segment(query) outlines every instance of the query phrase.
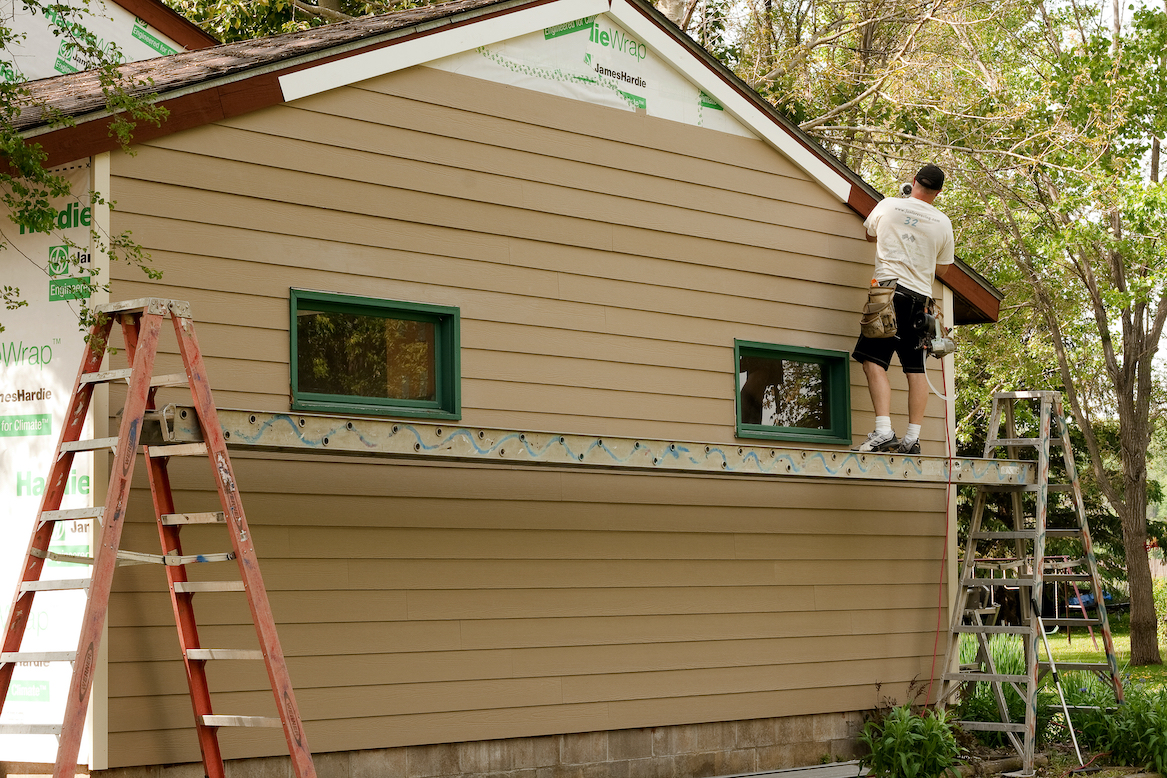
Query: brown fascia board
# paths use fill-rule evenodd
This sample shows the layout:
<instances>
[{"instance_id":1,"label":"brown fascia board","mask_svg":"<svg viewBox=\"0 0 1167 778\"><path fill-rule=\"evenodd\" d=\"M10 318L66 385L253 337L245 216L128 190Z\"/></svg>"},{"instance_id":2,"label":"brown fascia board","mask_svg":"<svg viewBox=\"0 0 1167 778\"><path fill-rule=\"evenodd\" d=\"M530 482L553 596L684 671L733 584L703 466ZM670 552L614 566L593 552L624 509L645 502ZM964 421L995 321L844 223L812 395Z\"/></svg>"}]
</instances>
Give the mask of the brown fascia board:
<instances>
[{"instance_id":1,"label":"brown fascia board","mask_svg":"<svg viewBox=\"0 0 1167 778\"><path fill-rule=\"evenodd\" d=\"M219 45L220 41L163 3L159 0L113 0L116 4L161 32L188 50L195 50Z\"/></svg>"}]
</instances>

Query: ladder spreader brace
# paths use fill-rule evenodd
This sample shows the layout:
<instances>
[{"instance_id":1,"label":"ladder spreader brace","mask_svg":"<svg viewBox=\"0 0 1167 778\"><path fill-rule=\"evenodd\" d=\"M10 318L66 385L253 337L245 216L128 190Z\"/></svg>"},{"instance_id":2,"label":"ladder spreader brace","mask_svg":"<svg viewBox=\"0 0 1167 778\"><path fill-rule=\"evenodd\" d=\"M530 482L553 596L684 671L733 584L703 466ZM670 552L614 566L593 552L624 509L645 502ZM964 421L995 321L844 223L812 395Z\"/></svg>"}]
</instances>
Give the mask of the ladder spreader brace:
<instances>
[{"instance_id":1,"label":"ladder spreader brace","mask_svg":"<svg viewBox=\"0 0 1167 778\"><path fill-rule=\"evenodd\" d=\"M196 733L208 778L226 778L217 736L220 727L282 726L296 778L315 778L315 771L248 526L195 335L188 302L145 298L93 308L100 321L91 328L85 353L72 394L0 649L0 715L18 661L70 661L73 667L63 724L0 724L0 734L50 734L59 736L54 778L73 778L115 569L118 563L164 564L194 711ZM213 710L205 670L207 660L263 660L279 717L216 715ZM48 595L61 588L87 589L87 601L76 651L22 652L20 647L36 593ZM192 598L196 592L239 591L246 595L261 650L203 648L199 641ZM193 404L189 410L207 433L199 443L167 445L140 439L144 418L154 411L157 387L189 384ZM163 554L127 552L119 548L138 445L142 444ZM218 513L177 513L167 469L170 456L207 456L223 510ZM104 508L59 510L75 453L104 448L113 450L112 466ZM117 438L79 440L96 384L126 380L128 389ZM93 558L57 554L48 550L56 522L90 517L101 522L100 541ZM231 537L230 553L184 555L179 533L184 525L193 523L223 523ZM151 376L164 318L171 318L186 374L177 376ZM190 582L187 576L187 565L236 561L241 580ZM131 369L100 371L114 319L120 321ZM91 578L55 582L40 579L46 559L93 564Z\"/></svg>"},{"instance_id":2,"label":"ladder spreader brace","mask_svg":"<svg viewBox=\"0 0 1167 778\"><path fill-rule=\"evenodd\" d=\"M1034 774L1038 687L1048 672L1081 671L1094 673L1112 686L1117 703L1122 703L1123 691L1077 472L1068 427L1063 416L1060 392L1047 391L995 393L984 454L987 460L999 449L1005 449L1010 460L1016 460L1022 448L1035 450L1036 482L1025 486L978 485L972 507L972 518L961 566L946 657L942 699L951 701L958 692L970 693L978 683L989 685L999 718L991 722L957 721L964 729L1002 732L1022 758L1022 769L1016 776ZM1106 663L1060 663L1053 669L1051 657L1045 662L1038 660L1046 626L1098 628L1103 638ZM1096 618L1046 618L1042 615L1043 585L1047 582L1089 582L1096 597ZM993 611L979 606L978 594L998 585L1020 589L1021 625L986 624L983 618ZM990 650L990 637L1001 634L1020 635L1024 641L1025 675L999 674ZM996 491L1008 493L1006 520L1013 525L1005 531L984 530L984 517L988 496ZM1070 527L1048 527L1050 494L1069 494L1073 517ZM1057 538L1076 543L1077 565L1046 560L1046 539ZM1018 403L1035 403L1036 434L1020 436L1017 423ZM961 637L972 633L977 643L976 661L959 667ZM1011 720L1005 696L1011 688L1025 701L1024 722ZM983 558L979 550L985 543L1012 545L1013 558ZM1051 445L1061 449L1064 482L1050 483ZM1026 515L1025 493L1033 493L1033 515ZM986 576L977 570L998 570L1008 577ZM1005 422L1005 434L1000 436L1001 421Z\"/></svg>"}]
</instances>

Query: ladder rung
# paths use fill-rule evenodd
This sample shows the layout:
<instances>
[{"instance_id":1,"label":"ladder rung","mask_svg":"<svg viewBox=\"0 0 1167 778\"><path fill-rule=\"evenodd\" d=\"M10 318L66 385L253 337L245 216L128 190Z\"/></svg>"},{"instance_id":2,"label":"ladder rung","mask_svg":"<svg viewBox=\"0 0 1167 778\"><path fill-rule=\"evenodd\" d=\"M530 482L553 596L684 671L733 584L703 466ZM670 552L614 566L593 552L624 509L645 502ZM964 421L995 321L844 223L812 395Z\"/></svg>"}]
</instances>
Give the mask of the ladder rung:
<instances>
[{"instance_id":1,"label":"ladder rung","mask_svg":"<svg viewBox=\"0 0 1167 778\"><path fill-rule=\"evenodd\" d=\"M245 591L243 581L223 581L189 582L174 582L174 592L196 593L201 592L226 592Z\"/></svg>"},{"instance_id":2,"label":"ladder rung","mask_svg":"<svg viewBox=\"0 0 1167 778\"><path fill-rule=\"evenodd\" d=\"M953 721L952 723L957 725L966 730L1008 732L1025 732L1027 726L1023 723L980 722L978 721Z\"/></svg>"},{"instance_id":3,"label":"ladder rung","mask_svg":"<svg viewBox=\"0 0 1167 778\"><path fill-rule=\"evenodd\" d=\"M90 583L90 578L77 578L71 579L27 581L20 583L20 592L35 591L73 590L80 589L88 590Z\"/></svg>"},{"instance_id":4,"label":"ladder rung","mask_svg":"<svg viewBox=\"0 0 1167 778\"><path fill-rule=\"evenodd\" d=\"M1109 665L1105 663L1079 663L1057 662L1056 665L1059 673L1072 672L1087 672L1102 671L1109 673L1111 669ZM1049 662L1039 662L1039 667L1045 668L1049 668Z\"/></svg>"},{"instance_id":5,"label":"ladder rung","mask_svg":"<svg viewBox=\"0 0 1167 778\"><path fill-rule=\"evenodd\" d=\"M1048 582L1076 582L1091 581L1091 576L1082 572L1081 574L1046 574L1043 578Z\"/></svg>"},{"instance_id":6,"label":"ladder rung","mask_svg":"<svg viewBox=\"0 0 1167 778\"><path fill-rule=\"evenodd\" d=\"M118 437L107 437L89 440L67 441L60 442L60 450L63 452L77 452L92 451L104 448L116 449L118 441Z\"/></svg>"},{"instance_id":7,"label":"ladder rung","mask_svg":"<svg viewBox=\"0 0 1167 778\"><path fill-rule=\"evenodd\" d=\"M280 718L249 716L215 715L203 715L202 720L204 726L221 727L283 727Z\"/></svg>"},{"instance_id":8,"label":"ladder rung","mask_svg":"<svg viewBox=\"0 0 1167 778\"><path fill-rule=\"evenodd\" d=\"M1083 530L1079 528L1075 529L1071 528L1046 528L1046 537L1065 538L1081 537L1083 534Z\"/></svg>"},{"instance_id":9,"label":"ladder rung","mask_svg":"<svg viewBox=\"0 0 1167 778\"><path fill-rule=\"evenodd\" d=\"M206 443L199 443L193 443L162 445L152 445L147 447L148 455L153 458L176 456L184 456L207 455L207 447Z\"/></svg>"},{"instance_id":10,"label":"ladder rung","mask_svg":"<svg viewBox=\"0 0 1167 778\"><path fill-rule=\"evenodd\" d=\"M225 514L222 512L206 512L202 513L162 514L161 523L165 526L173 526L191 524L225 523Z\"/></svg>"},{"instance_id":11,"label":"ladder rung","mask_svg":"<svg viewBox=\"0 0 1167 778\"><path fill-rule=\"evenodd\" d=\"M1000 447L1022 447L1029 446L1036 447L1041 445L1044 440L1038 436L1037 438L992 438L987 441L987 447L991 448ZM1050 436L1049 442L1051 447L1055 446L1059 447L1063 444L1059 438Z\"/></svg>"},{"instance_id":12,"label":"ladder rung","mask_svg":"<svg viewBox=\"0 0 1167 778\"><path fill-rule=\"evenodd\" d=\"M118 560L132 564L155 564L173 566L183 566L188 564L233 561L236 557L235 552L229 552L210 554L178 555L163 555L151 554L122 550L118 550Z\"/></svg>"},{"instance_id":13,"label":"ladder rung","mask_svg":"<svg viewBox=\"0 0 1167 778\"><path fill-rule=\"evenodd\" d=\"M0 653L0 663L37 662L52 662L73 661L76 656L76 651L66 651L64 652L12 652Z\"/></svg>"},{"instance_id":14,"label":"ladder rung","mask_svg":"<svg viewBox=\"0 0 1167 778\"><path fill-rule=\"evenodd\" d=\"M1047 626L1055 626L1071 628L1074 627L1097 627L1101 625L1101 619L1062 619L1052 618L1050 619L1042 619L1043 624Z\"/></svg>"},{"instance_id":15,"label":"ladder rung","mask_svg":"<svg viewBox=\"0 0 1167 778\"><path fill-rule=\"evenodd\" d=\"M188 384L188 379L185 373L178 374L172 374L153 376L150 381L150 387L180 386Z\"/></svg>"},{"instance_id":16,"label":"ladder rung","mask_svg":"<svg viewBox=\"0 0 1167 778\"><path fill-rule=\"evenodd\" d=\"M1033 539L1037 537L1037 530L1024 530L1022 531L981 531L970 534L972 538L978 540L997 540L1020 539Z\"/></svg>"},{"instance_id":17,"label":"ladder rung","mask_svg":"<svg viewBox=\"0 0 1167 778\"><path fill-rule=\"evenodd\" d=\"M1031 587L1035 585L1033 579L997 578L968 578L961 581L963 586L1003 586L1015 588L1024 587Z\"/></svg>"},{"instance_id":18,"label":"ladder rung","mask_svg":"<svg viewBox=\"0 0 1167 778\"><path fill-rule=\"evenodd\" d=\"M1028 683L1029 677L1025 675L992 674L975 671L963 671L959 673L946 673L943 679L953 681L985 682L1004 683Z\"/></svg>"},{"instance_id":19,"label":"ladder rung","mask_svg":"<svg viewBox=\"0 0 1167 778\"><path fill-rule=\"evenodd\" d=\"M186 654L187 658L193 660L264 660L262 650L234 649L201 649L187 649Z\"/></svg>"},{"instance_id":20,"label":"ladder rung","mask_svg":"<svg viewBox=\"0 0 1167 778\"><path fill-rule=\"evenodd\" d=\"M0 734L17 735L54 735L58 736L62 734L63 725L26 724L0 724Z\"/></svg>"},{"instance_id":21,"label":"ladder rung","mask_svg":"<svg viewBox=\"0 0 1167 778\"><path fill-rule=\"evenodd\" d=\"M1023 492L1027 493L1039 491L1041 487L1035 484L984 484L979 486L982 491L998 493L999 492ZM1049 492L1059 493L1072 491L1072 485L1068 484L1054 483L1045 485Z\"/></svg>"},{"instance_id":22,"label":"ladder rung","mask_svg":"<svg viewBox=\"0 0 1167 778\"><path fill-rule=\"evenodd\" d=\"M1032 627L972 625L957 625L952 631L962 633L1003 634L1030 634L1034 631Z\"/></svg>"},{"instance_id":23,"label":"ladder rung","mask_svg":"<svg viewBox=\"0 0 1167 778\"><path fill-rule=\"evenodd\" d=\"M104 383L120 380L128 380L132 374L132 368L126 368L81 374L79 384Z\"/></svg>"},{"instance_id":24,"label":"ladder rung","mask_svg":"<svg viewBox=\"0 0 1167 778\"><path fill-rule=\"evenodd\" d=\"M99 522L103 517L104 507L95 507L91 508L82 508L47 511L40 512L40 525L50 522L71 521L90 519L97 519Z\"/></svg>"}]
</instances>

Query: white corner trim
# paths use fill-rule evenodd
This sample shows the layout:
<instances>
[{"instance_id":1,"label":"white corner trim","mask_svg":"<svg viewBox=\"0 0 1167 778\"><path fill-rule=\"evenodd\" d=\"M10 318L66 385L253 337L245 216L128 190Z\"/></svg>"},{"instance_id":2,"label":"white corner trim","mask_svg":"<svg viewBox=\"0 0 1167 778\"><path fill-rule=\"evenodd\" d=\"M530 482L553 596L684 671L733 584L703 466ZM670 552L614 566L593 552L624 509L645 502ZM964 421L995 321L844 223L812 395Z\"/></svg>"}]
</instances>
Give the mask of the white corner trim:
<instances>
[{"instance_id":1,"label":"white corner trim","mask_svg":"<svg viewBox=\"0 0 1167 778\"><path fill-rule=\"evenodd\" d=\"M612 0L609 14L685 77L722 105L724 109L785 156L845 204L851 195L852 183L791 136L760 109L713 73L678 41L663 31L626 0Z\"/></svg>"},{"instance_id":2,"label":"white corner trim","mask_svg":"<svg viewBox=\"0 0 1167 778\"><path fill-rule=\"evenodd\" d=\"M362 54L348 57L278 77L285 101L290 101L379 76L530 33L570 21L607 12L608 0L557 0L543 5L455 27Z\"/></svg>"}]
</instances>

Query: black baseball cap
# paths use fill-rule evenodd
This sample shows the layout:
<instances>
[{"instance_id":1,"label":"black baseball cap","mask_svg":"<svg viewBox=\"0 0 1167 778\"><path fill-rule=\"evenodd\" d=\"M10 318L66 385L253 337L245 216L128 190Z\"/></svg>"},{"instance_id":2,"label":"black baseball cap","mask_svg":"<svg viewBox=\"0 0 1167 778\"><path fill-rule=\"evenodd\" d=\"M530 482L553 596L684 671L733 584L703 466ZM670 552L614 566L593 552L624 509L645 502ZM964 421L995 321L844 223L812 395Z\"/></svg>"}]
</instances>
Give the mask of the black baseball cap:
<instances>
[{"instance_id":1,"label":"black baseball cap","mask_svg":"<svg viewBox=\"0 0 1167 778\"><path fill-rule=\"evenodd\" d=\"M915 181L924 187L931 190L938 191L943 188L945 177L943 170L937 166L929 164L922 167L915 176Z\"/></svg>"}]
</instances>

